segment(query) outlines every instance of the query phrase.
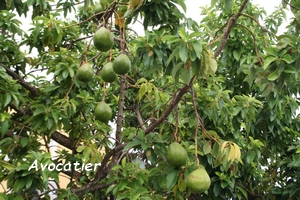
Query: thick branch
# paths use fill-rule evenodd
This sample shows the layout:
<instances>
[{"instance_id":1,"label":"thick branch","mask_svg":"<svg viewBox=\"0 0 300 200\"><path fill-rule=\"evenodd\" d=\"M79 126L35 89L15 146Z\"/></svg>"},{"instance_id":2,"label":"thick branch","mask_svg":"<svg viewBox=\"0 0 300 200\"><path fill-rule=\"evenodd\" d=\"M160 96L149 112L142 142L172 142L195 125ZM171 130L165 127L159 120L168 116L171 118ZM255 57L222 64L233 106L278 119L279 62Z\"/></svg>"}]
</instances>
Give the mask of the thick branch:
<instances>
[{"instance_id":1,"label":"thick branch","mask_svg":"<svg viewBox=\"0 0 300 200\"><path fill-rule=\"evenodd\" d=\"M215 53L215 58L217 58L223 50L226 44L230 33L232 29L235 25L237 21L237 19L241 16L242 12L246 5L249 0L244 0L244 1L241 6L237 14L233 16L228 19L228 23L224 33L223 34L223 38L219 47Z\"/></svg>"},{"instance_id":2,"label":"thick branch","mask_svg":"<svg viewBox=\"0 0 300 200\"><path fill-rule=\"evenodd\" d=\"M66 136L57 131L56 130L53 134L52 132L51 139L52 139L58 143L71 150L74 150L76 143L72 140Z\"/></svg>"},{"instance_id":3,"label":"thick branch","mask_svg":"<svg viewBox=\"0 0 300 200\"><path fill-rule=\"evenodd\" d=\"M74 145L76 145L75 141L72 140L66 136L61 133L57 131L56 130L53 134L52 132L51 139L52 139L61 145L71 150L73 150L77 147ZM16 111L19 116L30 116L33 114L30 112L26 111L21 107L17 108L13 103L9 106L15 111ZM7 136L9 136L8 134Z\"/></svg>"},{"instance_id":4,"label":"thick branch","mask_svg":"<svg viewBox=\"0 0 300 200\"><path fill-rule=\"evenodd\" d=\"M32 95L36 97L37 96L39 95L39 89L33 86L28 83L23 79L16 73L9 68L10 67L4 66L3 66L7 72L8 74L9 75L14 79L18 81L25 89L29 90Z\"/></svg>"},{"instance_id":5,"label":"thick branch","mask_svg":"<svg viewBox=\"0 0 300 200\"><path fill-rule=\"evenodd\" d=\"M189 85L186 85L180 89L178 94L173 98L169 105L166 109L165 111L159 119L151 124L148 128L145 129L145 133L147 134L151 132L160 124L165 120L172 111L174 108L179 102L184 95L188 90L190 86L193 82L194 81L194 77L193 77Z\"/></svg>"}]
</instances>

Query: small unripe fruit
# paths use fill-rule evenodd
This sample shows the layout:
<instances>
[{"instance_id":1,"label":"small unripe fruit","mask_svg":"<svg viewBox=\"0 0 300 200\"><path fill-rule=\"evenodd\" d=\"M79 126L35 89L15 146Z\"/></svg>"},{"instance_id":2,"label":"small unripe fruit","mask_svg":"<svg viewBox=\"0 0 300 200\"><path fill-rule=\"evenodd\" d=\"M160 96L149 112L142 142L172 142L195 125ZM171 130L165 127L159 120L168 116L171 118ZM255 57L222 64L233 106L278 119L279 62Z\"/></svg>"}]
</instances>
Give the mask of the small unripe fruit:
<instances>
[{"instance_id":1,"label":"small unripe fruit","mask_svg":"<svg viewBox=\"0 0 300 200\"><path fill-rule=\"evenodd\" d=\"M172 166L176 167L180 167L186 163L187 157L187 153L185 149L177 142L173 142L169 147L167 151L167 160Z\"/></svg>"},{"instance_id":2,"label":"small unripe fruit","mask_svg":"<svg viewBox=\"0 0 300 200\"><path fill-rule=\"evenodd\" d=\"M201 193L209 189L211 182L210 178L207 172L203 166L199 166L201 167L197 169L189 174L187 178L187 186L192 193L195 194Z\"/></svg>"},{"instance_id":3,"label":"small unripe fruit","mask_svg":"<svg viewBox=\"0 0 300 200\"><path fill-rule=\"evenodd\" d=\"M119 55L114 59L113 64L113 69L116 74L124 75L130 71L131 66L131 62L127 55L122 53L122 54Z\"/></svg>"},{"instance_id":4,"label":"small unripe fruit","mask_svg":"<svg viewBox=\"0 0 300 200\"><path fill-rule=\"evenodd\" d=\"M107 62L109 63L106 63L103 67L101 71L101 74L100 75L102 79L106 82L109 82L110 83L116 80L117 78L117 76L113 69L112 64L113 66L112 62Z\"/></svg>"},{"instance_id":5,"label":"small unripe fruit","mask_svg":"<svg viewBox=\"0 0 300 200\"><path fill-rule=\"evenodd\" d=\"M92 79L94 75L93 69L89 63L87 63L83 64L77 71L77 74L76 75L77 79L83 82L87 82L91 80L92 80Z\"/></svg>"},{"instance_id":6,"label":"small unripe fruit","mask_svg":"<svg viewBox=\"0 0 300 200\"><path fill-rule=\"evenodd\" d=\"M111 49L114 43L114 38L112 33L107 29L104 27L102 27L98 29L94 35L93 39L95 48L99 50L100 51L105 52Z\"/></svg>"}]
</instances>

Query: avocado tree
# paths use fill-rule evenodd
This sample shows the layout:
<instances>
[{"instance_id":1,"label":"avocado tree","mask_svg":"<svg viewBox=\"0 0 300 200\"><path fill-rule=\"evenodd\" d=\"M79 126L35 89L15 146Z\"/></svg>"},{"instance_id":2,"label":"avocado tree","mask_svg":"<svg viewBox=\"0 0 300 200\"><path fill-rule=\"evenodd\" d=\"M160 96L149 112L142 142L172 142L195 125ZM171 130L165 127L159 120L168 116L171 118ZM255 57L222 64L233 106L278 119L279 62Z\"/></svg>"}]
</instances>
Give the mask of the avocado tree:
<instances>
[{"instance_id":1,"label":"avocado tree","mask_svg":"<svg viewBox=\"0 0 300 200\"><path fill-rule=\"evenodd\" d=\"M298 0L285 0L269 15L260 7L247 0L212 0L210 6L199 8L199 12L203 17L199 23L185 16L186 6L184 0L99 0L57 0L6 0L0 6L0 116L0 172L1 188L0 199L49 199L52 195L60 199L299 199L300 187L300 120L297 114L298 105L300 56L300 5ZM288 11L294 14L283 34L277 33ZM140 35L132 28L134 23L141 23L145 33ZM61 187L61 177L66 177L67 187ZM25 27L23 18L30 20L30 24Z\"/></svg>"}]
</instances>

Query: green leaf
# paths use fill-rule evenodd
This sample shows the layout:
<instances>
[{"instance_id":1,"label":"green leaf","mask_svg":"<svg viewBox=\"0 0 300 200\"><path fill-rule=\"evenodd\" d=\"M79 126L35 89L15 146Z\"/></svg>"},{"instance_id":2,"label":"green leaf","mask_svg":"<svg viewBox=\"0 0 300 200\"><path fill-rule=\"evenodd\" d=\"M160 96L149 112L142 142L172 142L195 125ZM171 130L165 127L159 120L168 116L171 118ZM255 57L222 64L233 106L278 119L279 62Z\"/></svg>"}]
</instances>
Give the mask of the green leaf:
<instances>
[{"instance_id":1,"label":"green leaf","mask_svg":"<svg viewBox=\"0 0 300 200\"><path fill-rule=\"evenodd\" d=\"M213 193L215 196L219 196L220 192L221 194L222 189L219 182L215 184L214 185L213 189Z\"/></svg>"},{"instance_id":2,"label":"green leaf","mask_svg":"<svg viewBox=\"0 0 300 200\"><path fill-rule=\"evenodd\" d=\"M281 73L277 70L275 70L275 71L268 75L268 79L269 81L273 81L279 78L280 74Z\"/></svg>"},{"instance_id":3,"label":"green leaf","mask_svg":"<svg viewBox=\"0 0 300 200\"><path fill-rule=\"evenodd\" d=\"M203 152L205 155L211 153L212 150L211 146L211 142L209 141L205 141L203 147Z\"/></svg>"},{"instance_id":4,"label":"green leaf","mask_svg":"<svg viewBox=\"0 0 300 200\"><path fill-rule=\"evenodd\" d=\"M300 165L300 154L299 154L293 158L293 161L288 164L288 167L298 167L299 169Z\"/></svg>"},{"instance_id":5,"label":"green leaf","mask_svg":"<svg viewBox=\"0 0 300 200\"><path fill-rule=\"evenodd\" d=\"M4 137L4 136L7 132L9 128L9 121L7 120L5 120L0 123L1 127L0 128L1 132L1 136Z\"/></svg>"},{"instance_id":6,"label":"green leaf","mask_svg":"<svg viewBox=\"0 0 300 200\"><path fill-rule=\"evenodd\" d=\"M166 65L169 65L170 63L176 55L178 55L180 49L179 46L175 48L171 54L166 62Z\"/></svg>"},{"instance_id":7,"label":"green leaf","mask_svg":"<svg viewBox=\"0 0 300 200\"><path fill-rule=\"evenodd\" d=\"M80 153L81 152L86 148L86 147L82 145L83 146L79 146L76 151Z\"/></svg>"},{"instance_id":8,"label":"green leaf","mask_svg":"<svg viewBox=\"0 0 300 200\"><path fill-rule=\"evenodd\" d=\"M213 57L209 57L209 68L208 73L214 75L216 73L217 69L217 62Z\"/></svg>"},{"instance_id":9,"label":"green leaf","mask_svg":"<svg viewBox=\"0 0 300 200\"><path fill-rule=\"evenodd\" d=\"M186 42L188 41L188 36L186 31L182 26L179 31L178 32L178 33L183 41Z\"/></svg>"},{"instance_id":10,"label":"green leaf","mask_svg":"<svg viewBox=\"0 0 300 200\"><path fill-rule=\"evenodd\" d=\"M192 44L194 50L198 58L201 59L202 50L202 46L200 42L196 41L195 40Z\"/></svg>"},{"instance_id":11,"label":"green leaf","mask_svg":"<svg viewBox=\"0 0 300 200\"><path fill-rule=\"evenodd\" d=\"M187 69L185 68L181 68L180 70L180 74L182 79L184 82L184 83L188 85L190 82L193 76L192 71L192 69L191 68Z\"/></svg>"},{"instance_id":12,"label":"green leaf","mask_svg":"<svg viewBox=\"0 0 300 200\"><path fill-rule=\"evenodd\" d=\"M274 62L277 58L278 57L271 56L267 57L264 61L263 68L265 71L273 61Z\"/></svg>"},{"instance_id":13,"label":"green leaf","mask_svg":"<svg viewBox=\"0 0 300 200\"><path fill-rule=\"evenodd\" d=\"M14 186L14 191L17 192L21 191L24 187L26 184L26 180L23 178L18 178L20 179L15 179Z\"/></svg>"},{"instance_id":14,"label":"green leaf","mask_svg":"<svg viewBox=\"0 0 300 200\"><path fill-rule=\"evenodd\" d=\"M11 170L16 168L17 167L5 161L1 160L0 161L1 166L2 166L8 170Z\"/></svg>"},{"instance_id":15,"label":"green leaf","mask_svg":"<svg viewBox=\"0 0 300 200\"><path fill-rule=\"evenodd\" d=\"M183 40L177 36L173 35L166 35L162 37L162 41L165 42L167 42L169 44L180 42Z\"/></svg>"},{"instance_id":16,"label":"green leaf","mask_svg":"<svg viewBox=\"0 0 300 200\"><path fill-rule=\"evenodd\" d=\"M194 75L197 76L198 76L201 70L201 61L198 59L196 59L196 60L192 62L192 70Z\"/></svg>"},{"instance_id":17,"label":"green leaf","mask_svg":"<svg viewBox=\"0 0 300 200\"><path fill-rule=\"evenodd\" d=\"M248 193L247 192L244 188L237 185L235 185L236 189L240 191L244 196L247 200L248 199L247 196L248 198Z\"/></svg>"},{"instance_id":18,"label":"green leaf","mask_svg":"<svg viewBox=\"0 0 300 200\"><path fill-rule=\"evenodd\" d=\"M178 4L181 6L184 11L185 13L186 11L186 5L184 0L177 0Z\"/></svg>"},{"instance_id":19,"label":"green leaf","mask_svg":"<svg viewBox=\"0 0 300 200\"><path fill-rule=\"evenodd\" d=\"M147 91L147 84L145 83L143 83L140 88L138 94L138 100L140 101Z\"/></svg>"},{"instance_id":20,"label":"green leaf","mask_svg":"<svg viewBox=\"0 0 300 200\"><path fill-rule=\"evenodd\" d=\"M188 49L186 45L187 44L182 43L180 46L179 51L179 56L182 62L186 63L186 62L188 58Z\"/></svg>"},{"instance_id":21,"label":"green leaf","mask_svg":"<svg viewBox=\"0 0 300 200\"><path fill-rule=\"evenodd\" d=\"M288 54L285 54L281 59L285 61L286 63L291 64L293 61L292 57Z\"/></svg>"},{"instance_id":22,"label":"green leaf","mask_svg":"<svg viewBox=\"0 0 300 200\"><path fill-rule=\"evenodd\" d=\"M195 37L200 37L204 34L202 32L194 31L196 32L191 32L193 33L189 34L188 38L189 36L189 39L191 39Z\"/></svg>"},{"instance_id":23,"label":"green leaf","mask_svg":"<svg viewBox=\"0 0 300 200\"><path fill-rule=\"evenodd\" d=\"M297 70L293 67L289 65L287 65L287 67L286 65L283 71L283 72L288 73L295 73L296 71Z\"/></svg>"},{"instance_id":24,"label":"green leaf","mask_svg":"<svg viewBox=\"0 0 300 200\"><path fill-rule=\"evenodd\" d=\"M123 151L125 151L132 148L133 147L140 145L141 145L141 140L137 138L134 138L136 139L132 139L134 140L130 142L124 147Z\"/></svg>"},{"instance_id":25,"label":"green leaf","mask_svg":"<svg viewBox=\"0 0 300 200\"><path fill-rule=\"evenodd\" d=\"M169 172L166 178L166 187L168 191L171 191L172 189L175 185L177 181L178 177L178 171L176 170L172 170L174 171Z\"/></svg>"},{"instance_id":26,"label":"green leaf","mask_svg":"<svg viewBox=\"0 0 300 200\"><path fill-rule=\"evenodd\" d=\"M89 147L86 147L83 152L82 157L82 161L85 163L89 162L92 151L93 150Z\"/></svg>"},{"instance_id":27,"label":"green leaf","mask_svg":"<svg viewBox=\"0 0 300 200\"><path fill-rule=\"evenodd\" d=\"M180 68L182 67L183 63L182 62L178 64L172 69L172 76L175 83L176 85L178 82L178 77L180 76L178 76L180 72Z\"/></svg>"},{"instance_id":28,"label":"green leaf","mask_svg":"<svg viewBox=\"0 0 300 200\"><path fill-rule=\"evenodd\" d=\"M186 190L186 181L184 180L184 176L182 175L180 175L178 181L178 188L180 192L185 192Z\"/></svg>"},{"instance_id":29,"label":"green leaf","mask_svg":"<svg viewBox=\"0 0 300 200\"><path fill-rule=\"evenodd\" d=\"M233 54L234 58L238 61L240 60L241 55L241 51L235 50L234 49Z\"/></svg>"},{"instance_id":30,"label":"green leaf","mask_svg":"<svg viewBox=\"0 0 300 200\"><path fill-rule=\"evenodd\" d=\"M231 12L232 10L232 0L225 0L225 11L227 12Z\"/></svg>"},{"instance_id":31,"label":"green leaf","mask_svg":"<svg viewBox=\"0 0 300 200\"><path fill-rule=\"evenodd\" d=\"M217 2L217 0L211 0L211 7L215 6Z\"/></svg>"},{"instance_id":32,"label":"green leaf","mask_svg":"<svg viewBox=\"0 0 300 200\"><path fill-rule=\"evenodd\" d=\"M124 169L126 166L126 161L127 163L126 158L125 156L121 161L121 165Z\"/></svg>"},{"instance_id":33,"label":"green leaf","mask_svg":"<svg viewBox=\"0 0 300 200\"><path fill-rule=\"evenodd\" d=\"M2 106L6 107L10 102L11 100L11 94L9 93L5 93L4 96L4 105Z\"/></svg>"},{"instance_id":34,"label":"green leaf","mask_svg":"<svg viewBox=\"0 0 300 200\"><path fill-rule=\"evenodd\" d=\"M278 52L276 48L272 47L266 47L265 49L266 53L271 55L275 57L278 57Z\"/></svg>"},{"instance_id":35,"label":"green leaf","mask_svg":"<svg viewBox=\"0 0 300 200\"><path fill-rule=\"evenodd\" d=\"M22 147L23 147L27 146L28 142L28 138L26 137L22 137L20 141Z\"/></svg>"}]
</instances>

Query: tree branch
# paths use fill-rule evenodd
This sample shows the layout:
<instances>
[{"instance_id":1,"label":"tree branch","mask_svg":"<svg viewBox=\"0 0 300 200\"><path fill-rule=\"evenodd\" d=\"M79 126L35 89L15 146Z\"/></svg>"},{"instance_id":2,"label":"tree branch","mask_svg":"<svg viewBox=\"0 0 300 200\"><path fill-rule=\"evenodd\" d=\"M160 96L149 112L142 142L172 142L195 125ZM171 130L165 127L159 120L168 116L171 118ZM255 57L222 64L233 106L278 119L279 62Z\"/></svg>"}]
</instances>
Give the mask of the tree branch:
<instances>
[{"instance_id":1,"label":"tree branch","mask_svg":"<svg viewBox=\"0 0 300 200\"><path fill-rule=\"evenodd\" d=\"M9 75L14 79L18 81L25 89L29 90L31 94L35 97L39 95L39 89L34 86L33 86L28 83L23 79L16 73L8 67L4 65L1 65L4 67L8 74Z\"/></svg>"},{"instance_id":2,"label":"tree branch","mask_svg":"<svg viewBox=\"0 0 300 200\"><path fill-rule=\"evenodd\" d=\"M51 139L52 139L61 145L62 145L67 148L71 150L75 150L76 148L76 142L72 140L68 137L57 131L56 130L53 134L52 132Z\"/></svg>"},{"instance_id":3,"label":"tree branch","mask_svg":"<svg viewBox=\"0 0 300 200\"><path fill-rule=\"evenodd\" d=\"M172 111L177 104L178 104L181 99L185 94L188 90L191 85L193 84L195 78L194 76L191 80L189 85L186 85L180 89L178 94L173 98L169 105L166 109L165 111L159 119L156 120L158 121L153 122L149 127L144 130L146 134L147 134L151 132L160 124L165 120Z\"/></svg>"},{"instance_id":4,"label":"tree branch","mask_svg":"<svg viewBox=\"0 0 300 200\"><path fill-rule=\"evenodd\" d=\"M257 56L261 65L263 65L263 61L260 55L259 54L257 46L256 38L253 32L247 27L241 24L237 23L236 25L240 26L247 30L251 35L252 36L255 50Z\"/></svg>"},{"instance_id":5,"label":"tree branch","mask_svg":"<svg viewBox=\"0 0 300 200\"><path fill-rule=\"evenodd\" d=\"M134 112L136 113L138 122L139 122L141 128L144 130L146 129L146 127L141 115L138 104L138 102L135 107Z\"/></svg>"},{"instance_id":6,"label":"tree branch","mask_svg":"<svg viewBox=\"0 0 300 200\"><path fill-rule=\"evenodd\" d=\"M283 1L290 6L292 8L298 10L300 10L300 8L297 7L293 5L286 0Z\"/></svg>"},{"instance_id":7,"label":"tree branch","mask_svg":"<svg viewBox=\"0 0 300 200\"><path fill-rule=\"evenodd\" d=\"M120 90L118 106L118 110L116 124L117 124L116 129L116 145L117 147L120 143L121 139L121 132L123 116L124 102L125 95L126 81L126 77L124 76L120 76L121 83L120 84Z\"/></svg>"},{"instance_id":8,"label":"tree branch","mask_svg":"<svg viewBox=\"0 0 300 200\"><path fill-rule=\"evenodd\" d=\"M241 6L237 14L229 18L228 21L227 26L224 33L223 34L223 38L221 42L221 44L215 53L215 58L217 58L223 50L226 44L230 33L232 29L235 25L237 21L237 19L241 16L242 12L246 5L249 0L244 0L244 1Z\"/></svg>"}]
</instances>

